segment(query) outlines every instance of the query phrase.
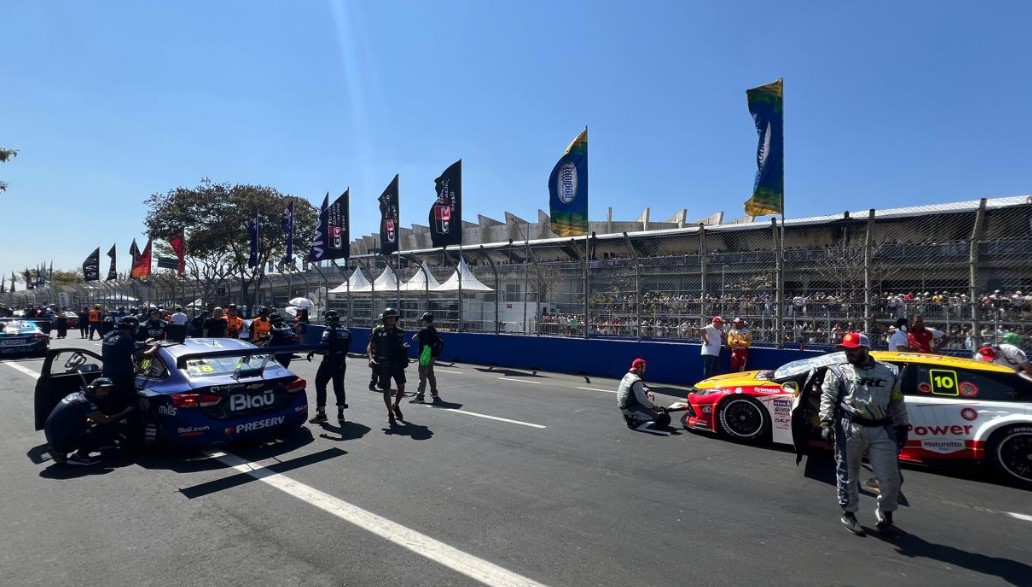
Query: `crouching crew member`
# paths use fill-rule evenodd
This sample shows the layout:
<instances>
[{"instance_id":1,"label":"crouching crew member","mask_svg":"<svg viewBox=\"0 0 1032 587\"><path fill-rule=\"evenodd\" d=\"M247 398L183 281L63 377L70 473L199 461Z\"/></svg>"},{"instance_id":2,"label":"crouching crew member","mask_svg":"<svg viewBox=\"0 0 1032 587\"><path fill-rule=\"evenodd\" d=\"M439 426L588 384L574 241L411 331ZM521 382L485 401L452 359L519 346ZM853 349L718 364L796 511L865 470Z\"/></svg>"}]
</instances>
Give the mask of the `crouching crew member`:
<instances>
[{"instance_id":1,"label":"crouching crew member","mask_svg":"<svg viewBox=\"0 0 1032 587\"><path fill-rule=\"evenodd\" d=\"M318 351L308 353L308 361L317 352L323 355L323 359L317 371L315 380L317 412L310 422L314 424L319 424L327 422L325 411L327 396L326 384L332 380L336 401L338 423L345 423L344 409L347 408L344 382L346 354L352 341L351 331L341 324L338 312L334 310L330 310L325 313L326 328L322 336L321 343L324 348Z\"/></svg>"},{"instance_id":2,"label":"crouching crew member","mask_svg":"<svg viewBox=\"0 0 1032 587\"><path fill-rule=\"evenodd\" d=\"M861 535L863 530L856 518L859 504L859 471L865 453L873 469L880 489L875 512L878 531L889 531L893 525L892 513L897 510L901 479L898 464L898 452L905 445L908 432L908 416L898 374L894 367L874 360L869 353L870 344L866 335L850 331L836 347L845 351L847 363L829 368L822 387L820 417L823 438L834 442L838 502L842 510L841 523L853 534Z\"/></svg>"},{"instance_id":3,"label":"crouching crew member","mask_svg":"<svg viewBox=\"0 0 1032 587\"><path fill-rule=\"evenodd\" d=\"M397 420L404 420L399 404L404 395L406 378L405 369L408 365L407 349L404 339L404 334L397 326L399 311L387 307L381 315L382 324L376 326L370 334L367 350L367 354L370 366L376 369L383 392L383 397L388 413L388 423L393 426ZM391 378L397 383L397 392L392 406L390 390Z\"/></svg>"},{"instance_id":4,"label":"crouching crew member","mask_svg":"<svg viewBox=\"0 0 1032 587\"><path fill-rule=\"evenodd\" d=\"M114 384L110 379L102 377L96 379L79 392L69 394L56 405L46 420L44 430L53 460L59 464L80 465L90 465L96 462L90 458L90 453L105 445L113 443L115 435L110 425L122 420L131 412L133 408L125 408L116 413L109 415L103 413L98 406L106 401L110 392L114 389ZM67 454L74 450L74 455ZM97 425L92 427L91 422Z\"/></svg>"},{"instance_id":5,"label":"crouching crew member","mask_svg":"<svg viewBox=\"0 0 1032 587\"><path fill-rule=\"evenodd\" d=\"M670 416L663 407L654 404L654 394L644 385L643 378L647 368L647 362L641 358L635 358L629 371L620 382L617 393L618 406L622 412L625 422L629 428L639 430L666 427L670 422Z\"/></svg>"}]
</instances>

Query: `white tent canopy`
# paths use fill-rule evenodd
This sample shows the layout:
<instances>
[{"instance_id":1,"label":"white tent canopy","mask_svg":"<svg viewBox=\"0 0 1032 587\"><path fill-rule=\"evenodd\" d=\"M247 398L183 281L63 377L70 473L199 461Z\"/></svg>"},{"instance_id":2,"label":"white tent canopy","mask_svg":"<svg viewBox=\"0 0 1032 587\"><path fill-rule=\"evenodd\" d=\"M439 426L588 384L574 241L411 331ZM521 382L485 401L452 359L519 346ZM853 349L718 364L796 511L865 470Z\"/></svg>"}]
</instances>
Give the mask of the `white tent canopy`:
<instances>
[{"instance_id":1,"label":"white tent canopy","mask_svg":"<svg viewBox=\"0 0 1032 587\"><path fill-rule=\"evenodd\" d=\"M360 293L367 293L371 291L370 283L364 274L361 268L357 268L352 274L348 281L335 288L329 290L329 293Z\"/></svg>"},{"instance_id":2,"label":"white tent canopy","mask_svg":"<svg viewBox=\"0 0 1032 587\"><path fill-rule=\"evenodd\" d=\"M473 275L465 261L461 258L459 266L449 279L436 288L436 292L453 291L459 291L459 277L461 272L461 288L463 292L483 292L494 291L493 289L483 284Z\"/></svg>"},{"instance_id":3,"label":"white tent canopy","mask_svg":"<svg viewBox=\"0 0 1032 587\"><path fill-rule=\"evenodd\" d=\"M422 269L417 271L413 277L400 286L401 291L412 292L425 292L428 290L432 292L440 286L440 284L433 275L425 261L422 263Z\"/></svg>"},{"instance_id":4,"label":"white tent canopy","mask_svg":"<svg viewBox=\"0 0 1032 587\"><path fill-rule=\"evenodd\" d=\"M391 269L388 265L381 274L375 281L373 285L373 289L378 292L385 291L397 291L399 283L397 277L392 268Z\"/></svg>"}]
</instances>

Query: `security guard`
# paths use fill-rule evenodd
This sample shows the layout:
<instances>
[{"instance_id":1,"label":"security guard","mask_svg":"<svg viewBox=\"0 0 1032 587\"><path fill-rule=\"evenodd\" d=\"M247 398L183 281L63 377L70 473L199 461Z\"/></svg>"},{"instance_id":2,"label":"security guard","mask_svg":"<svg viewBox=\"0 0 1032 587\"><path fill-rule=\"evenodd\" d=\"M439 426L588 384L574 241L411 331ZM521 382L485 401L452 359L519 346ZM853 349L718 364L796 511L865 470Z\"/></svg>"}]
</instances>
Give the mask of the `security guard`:
<instances>
[{"instance_id":1,"label":"security guard","mask_svg":"<svg viewBox=\"0 0 1032 587\"><path fill-rule=\"evenodd\" d=\"M393 426L397 420L404 420L399 404L404 395L405 383L405 369L408 365L407 348L404 339L404 334L397 326L399 314L396 309L386 308L381 315L382 324L376 326L370 334L367 350L369 366L375 368L379 376L385 404L388 411L388 423ZM393 405L391 401L390 386L391 378L397 383L397 390Z\"/></svg>"},{"instance_id":2,"label":"security guard","mask_svg":"<svg viewBox=\"0 0 1032 587\"><path fill-rule=\"evenodd\" d=\"M352 336L349 329L341 324L337 310L328 310L324 315L326 322L326 326L321 339L322 350L308 353L307 359L311 361L313 355L317 352L323 355L323 359L317 371L315 380L317 411L316 415L310 419L310 423L319 424L327 422L325 407L327 399L326 386L328 381L332 380L338 410L337 415L338 422L343 424L345 420L344 411L347 407L344 380L346 366L345 361L352 340Z\"/></svg>"},{"instance_id":3,"label":"security guard","mask_svg":"<svg viewBox=\"0 0 1032 587\"><path fill-rule=\"evenodd\" d=\"M877 530L884 533L893 527L892 513L897 509L901 479L898 464L898 452L906 443L908 431L908 416L897 370L890 365L876 361L869 353L870 343L866 335L850 331L836 347L845 351L847 363L830 367L823 383L819 414L824 439L834 441L838 500L842 512L841 523L853 534L862 535L863 531L855 515L859 505L859 472L863 458L866 454L877 478L880 489L876 507Z\"/></svg>"},{"instance_id":4,"label":"security guard","mask_svg":"<svg viewBox=\"0 0 1032 587\"><path fill-rule=\"evenodd\" d=\"M295 334L292 328L285 321L282 315L277 312L272 312L269 317L271 325L269 340L269 347L285 346L293 343L295 338ZM292 353L275 354L276 359L283 367L288 368L292 358Z\"/></svg>"}]
</instances>

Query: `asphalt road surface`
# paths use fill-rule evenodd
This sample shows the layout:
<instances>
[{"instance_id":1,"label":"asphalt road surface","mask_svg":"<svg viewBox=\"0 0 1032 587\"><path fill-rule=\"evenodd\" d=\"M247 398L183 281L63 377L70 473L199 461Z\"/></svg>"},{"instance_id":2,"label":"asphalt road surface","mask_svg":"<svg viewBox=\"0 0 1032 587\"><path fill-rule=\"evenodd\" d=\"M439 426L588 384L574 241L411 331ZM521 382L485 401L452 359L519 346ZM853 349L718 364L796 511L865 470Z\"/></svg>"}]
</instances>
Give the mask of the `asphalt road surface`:
<instances>
[{"instance_id":1,"label":"asphalt road surface","mask_svg":"<svg viewBox=\"0 0 1032 587\"><path fill-rule=\"evenodd\" d=\"M616 381L459 364L437 366L443 407L403 404L406 423L391 432L380 395L367 390L369 370L361 358L353 357L347 371L349 424L305 427L300 433L262 443L178 454L149 454L132 459L117 455L92 468L60 467L43 458L44 434L32 430L32 391L41 360L0 361L0 504L0 585L25 585L597 585L1032 585L1032 493L977 477L906 468L903 490L908 505L896 513L898 531L891 536L855 537L840 527L828 462L813 461L798 467L790 449L746 446L682 431L666 437L631 431L624 426L615 405ZM306 380L313 413L315 362L296 361L290 366ZM862 497L861 524L873 528L873 497ZM52 344L100 349L99 343L72 338ZM681 397L681 389L655 388L671 402ZM415 365L407 371L415 388Z\"/></svg>"}]
</instances>

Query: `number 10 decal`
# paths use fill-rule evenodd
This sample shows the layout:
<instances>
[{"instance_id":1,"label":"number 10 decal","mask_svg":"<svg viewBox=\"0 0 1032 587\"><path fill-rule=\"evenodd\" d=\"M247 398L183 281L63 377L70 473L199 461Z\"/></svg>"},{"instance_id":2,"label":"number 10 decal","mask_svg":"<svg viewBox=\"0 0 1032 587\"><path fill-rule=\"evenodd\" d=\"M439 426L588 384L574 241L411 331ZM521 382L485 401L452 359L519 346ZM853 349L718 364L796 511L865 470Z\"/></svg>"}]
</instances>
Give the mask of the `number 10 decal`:
<instances>
[{"instance_id":1,"label":"number 10 decal","mask_svg":"<svg viewBox=\"0 0 1032 587\"><path fill-rule=\"evenodd\" d=\"M931 390L933 394L938 395L959 396L959 390L957 372L950 370L931 369L929 372L931 383Z\"/></svg>"}]
</instances>

